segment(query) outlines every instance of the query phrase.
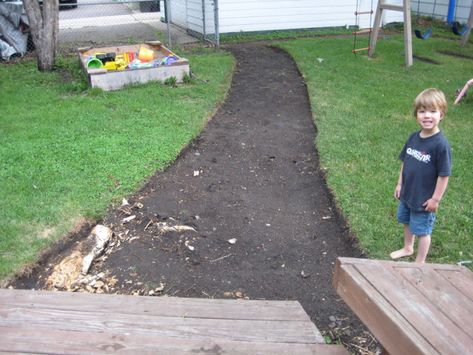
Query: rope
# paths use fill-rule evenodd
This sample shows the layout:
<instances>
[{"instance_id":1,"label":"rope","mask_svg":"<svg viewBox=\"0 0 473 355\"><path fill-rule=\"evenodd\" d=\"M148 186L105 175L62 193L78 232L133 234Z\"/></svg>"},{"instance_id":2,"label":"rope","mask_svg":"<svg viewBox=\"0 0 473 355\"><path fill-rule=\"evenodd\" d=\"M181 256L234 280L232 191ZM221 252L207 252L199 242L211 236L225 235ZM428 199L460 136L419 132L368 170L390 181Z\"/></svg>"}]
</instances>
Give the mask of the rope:
<instances>
[{"instance_id":1,"label":"rope","mask_svg":"<svg viewBox=\"0 0 473 355\"><path fill-rule=\"evenodd\" d=\"M373 26L372 18L373 14L373 0L371 0L370 7L370 18L369 22L371 30L368 38L368 45L369 45L371 37L372 30Z\"/></svg>"},{"instance_id":2,"label":"rope","mask_svg":"<svg viewBox=\"0 0 473 355\"><path fill-rule=\"evenodd\" d=\"M429 38L431 35L433 31L433 27L435 18L434 18L437 0L434 0L433 5L432 12L431 16L432 20L430 27L424 32L419 29L415 29L415 34L417 38L425 40ZM416 24L419 25L420 21L419 22L420 14L420 0L418 0L417 13Z\"/></svg>"},{"instance_id":3,"label":"rope","mask_svg":"<svg viewBox=\"0 0 473 355\"><path fill-rule=\"evenodd\" d=\"M362 0L357 0L356 5L355 16L356 14L355 21L355 26L357 30L354 31L354 40L352 53L357 54L357 52L364 50L369 50L370 41L372 30L372 26L373 6L373 0L371 0L370 4L370 8L369 29L368 43L366 48L357 49L357 38L358 30L360 29L359 22L359 13L360 1Z\"/></svg>"},{"instance_id":4,"label":"rope","mask_svg":"<svg viewBox=\"0 0 473 355\"><path fill-rule=\"evenodd\" d=\"M356 1L355 18L355 28L354 37L353 50L352 52L356 55L357 34L356 30L359 29L359 18L358 14L359 10L359 0Z\"/></svg>"}]
</instances>

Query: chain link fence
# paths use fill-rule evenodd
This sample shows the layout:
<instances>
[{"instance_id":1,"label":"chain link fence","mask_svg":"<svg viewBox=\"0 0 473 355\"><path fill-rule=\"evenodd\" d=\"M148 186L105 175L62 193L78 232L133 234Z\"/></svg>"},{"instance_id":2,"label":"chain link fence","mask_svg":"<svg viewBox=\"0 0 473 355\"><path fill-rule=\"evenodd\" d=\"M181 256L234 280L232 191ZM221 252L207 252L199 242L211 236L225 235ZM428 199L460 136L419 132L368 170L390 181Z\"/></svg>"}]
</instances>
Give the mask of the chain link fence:
<instances>
[{"instance_id":1,"label":"chain link fence","mask_svg":"<svg viewBox=\"0 0 473 355\"><path fill-rule=\"evenodd\" d=\"M68 4L59 11L59 44L79 46L135 43L139 41L155 40L160 36L158 32L165 27L161 21L160 3L156 1L128 0L122 1L100 0L76 0L74 5ZM62 0L66 1L75 1L73 0Z\"/></svg>"},{"instance_id":2,"label":"chain link fence","mask_svg":"<svg viewBox=\"0 0 473 355\"><path fill-rule=\"evenodd\" d=\"M453 2L450 0L416 0L411 2L412 14L419 16L430 17L444 21L447 21L450 14L452 21L457 21L461 23L465 23L467 22L472 4L472 0L457 0Z\"/></svg>"},{"instance_id":3,"label":"chain link fence","mask_svg":"<svg viewBox=\"0 0 473 355\"><path fill-rule=\"evenodd\" d=\"M218 18L218 0L167 0L164 2L165 6L165 17L174 25L180 26L193 35L218 47L219 43Z\"/></svg>"},{"instance_id":4,"label":"chain link fence","mask_svg":"<svg viewBox=\"0 0 473 355\"><path fill-rule=\"evenodd\" d=\"M59 0L59 29L58 40L60 50L67 52L74 52L80 47L92 47L122 45L140 43L159 40L170 48L178 44L183 44L196 41L198 36L191 36L186 29L173 25L168 26L166 18L166 10L171 0L164 1L152 0ZM35 49L28 31L28 20L23 8L21 1L0 0L0 45L5 44L13 47L13 54L22 55Z\"/></svg>"}]
</instances>

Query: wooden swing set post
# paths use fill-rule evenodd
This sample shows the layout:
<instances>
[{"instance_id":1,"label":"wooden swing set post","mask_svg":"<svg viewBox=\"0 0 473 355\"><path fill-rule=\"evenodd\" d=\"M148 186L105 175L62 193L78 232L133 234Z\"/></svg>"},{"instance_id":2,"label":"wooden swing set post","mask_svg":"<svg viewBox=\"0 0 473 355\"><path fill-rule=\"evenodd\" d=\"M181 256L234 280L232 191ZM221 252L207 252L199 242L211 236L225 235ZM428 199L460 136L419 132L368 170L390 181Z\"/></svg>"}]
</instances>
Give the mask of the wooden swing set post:
<instances>
[{"instance_id":1,"label":"wooden swing set post","mask_svg":"<svg viewBox=\"0 0 473 355\"><path fill-rule=\"evenodd\" d=\"M382 15L384 10L398 11L403 12L404 26L404 36L405 58L405 62L407 67L413 66L412 38L411 11L411 4L410 0L403 0L403 5L386 4L384 0L379 0L375 16L372 35L371 35L368 55L371 57L373 56L375 52L376 44L381 24Z\"/></svg>"},{"instance_id":2,"label":"wooden swing set post","mask_svg":"<svg viewBox=\"0 0 473 355\"><path fill-rule=\"evenodd\" d=\"M473 25L473 2L472 4L469 17L467 24L467 28L468 28L467 32L463 35L461 42L461 46L465 46L468 43L471 32L471 29Z\"/></svg>"}]
</instances>

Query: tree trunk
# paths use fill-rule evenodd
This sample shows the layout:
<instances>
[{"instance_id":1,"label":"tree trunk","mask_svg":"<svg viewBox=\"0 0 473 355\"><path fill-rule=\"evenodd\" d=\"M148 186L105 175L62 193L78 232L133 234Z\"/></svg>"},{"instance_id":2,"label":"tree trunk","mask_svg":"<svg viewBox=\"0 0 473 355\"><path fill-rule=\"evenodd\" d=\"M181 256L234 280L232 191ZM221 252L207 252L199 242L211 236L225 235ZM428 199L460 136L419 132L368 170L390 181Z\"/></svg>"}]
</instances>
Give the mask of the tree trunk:
<instances>
[{"instance_id":1,"label":"tree trunk","mask_svg":"<svg viewBox=\"0 0 473 355\"><path fill-rule=\"evenodd\" d=\"M23 4L25 8L29 21L30 28L34 44L36 48L36 52L38 68L41 71L50 71L54 69L56 57L57 41L57 37L59 29L59 5L58 0L43 0L41 7L38 0L23 0Z\"/></svg>"}]
</instances>

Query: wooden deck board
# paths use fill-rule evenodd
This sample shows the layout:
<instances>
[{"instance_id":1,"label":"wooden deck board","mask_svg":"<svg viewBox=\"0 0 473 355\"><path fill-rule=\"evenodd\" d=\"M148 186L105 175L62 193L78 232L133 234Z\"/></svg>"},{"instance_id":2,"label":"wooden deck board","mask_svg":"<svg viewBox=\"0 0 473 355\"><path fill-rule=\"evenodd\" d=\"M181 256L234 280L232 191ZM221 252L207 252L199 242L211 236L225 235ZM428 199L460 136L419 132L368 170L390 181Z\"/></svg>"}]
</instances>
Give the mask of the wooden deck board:
<instances>
[{"instance_id":1,"label":"wooden deck board","mask_svg":"<svg viewBox=\"0 0 473 355\"><path fill-rule=\"evenodd\" d=\"M408 322L391 308L389 302L381 294L370 292L368 297L365 290L371 289L371 284L352 266L344 265L343 269L336 268L336 272L334 282L336 290L345 302L369 328L378 340L387 349L395 348L397 344L401 344L400 349L406 354L419 354L418 348L421 346L424 339L416 333ZM411 341L408 341L408 337L411 337ZM383 329L383 331L378 331L378 329ZM416 337L415 342L412 337Z\"/></svg>"},{"instance_id":2,"label":"wooden deck board","mask_svg":"<svg viewBox=\"0 0 473 355\"><path fill-rule=\"evenodd\" d=\"M46 326L51 329L60 329L85 333L92 332L102 332L111 331L126 332L136 334L147 333L156 335L185 337L199 339L211 338L220 339L228 338L232 340L247 341L289 342L312 343L316 337L315 328L308 323L280 320L274 321L227 319L175 317L166 317L113 313L98 311L94 313L84 313L79 310L71 311L64 311L37 309L11 308L0 306L0 316L4 325L14 327L24 324L31 326Z\"/></svg>"},{"instance_id":3,"label":"wooden deck board","mask_svg":"<svg viewBox=\"0 0 473 355\"><path fill-rule=\"evenodd\" d=\"M309 317L297 301L234 300L213 299L209 308L209 299L166 297L142 297L134 296L133 307L130 308L130 296L126 295L91 294L85 293L80 294L68 292L62 292L58 303L58 296L55 292L22 290L9 291L0 289L0 305L4 303L10 306L27 307L62 310L75 310L79 309L83 312L112 311L119 309L121 314L142 314L157 316L168 316L172 317L179 316L193 318L206 318L272 320L308 321Z\"/></svg>"},{"instance_id":4,"label":"wooden deck board","mask_svg":"<svg viewBox=\"0 0 473 355\"><path fill-rule=\"evenodd\" d=\"M471 305L472 300L462 293L458 292L458 289L454 285L433 269L411 268L399 268L397 271L417 289L421 295L425 298L427 302L451 320L458 327L459 331L465 333L466 336L473 333L473 309ZM455 307L451 307L452 303L455 303Z\"/></svg>"},{"instance_id":5,"label":"wooden deck board","mask_svg":"<svg viewBox=\"0 0 473 355\"><path fill-rule=\"evenodd\" d=\"M437 272L445 278L463 295L468 298L473 302L473 279L468 273L464 272L460 272L453 270L437 270Z\"/></svg>"},{"instance_id":6,"label":"wooden deck board","mask_svg":"<svg viewBox=\"0 0 473 355\"><path fill-rule=\"evenodd\" d=\"M129 353L178 354L221 354L348 354L343 347L324 344L323 337L297 301L267 301L221 300L163 297L154 297L37 291L0 289L0 352L64 354L104 353L109 352Z\"/></svg>"},{"instance_id":7,"label":"wooden deck board","mask_svg":"<svg viewBox=\"0 0 473 355\"><path fill-rule=\"evenodd\" d=\"M104 333L88 333L87 337L81 336L79 342L75 336L79 334L58 330L48 331L46 338L42 329L32 329L20 330L0 327L0 331L7 340L2 342L0 348L3 352L6 347L8 351L19 352L30 352L33 348L35 353L62 354L76 354L113 352L135 354L188 354L272 354L291 355L298 354L303 355L316 354L349 355L343 347L321 344L282 343L260 342L247 342L239 341L207 339L194 339L148 335L144 334L138 335L123 334L118 336L114 334ZM47 341L51 338L57 339L53 342Z\"/></svg>"},{"instance_id":8,"label":"wooden deck board","mask_svg":"<svg viewBox=\"0 0 473 355\"><path fill-rule=\"evenodd\" d=\"M473 348L473 328L470 323L473 310L473 303L470 298L473 290L459 289L456 282L462 281L468 284L467 280L473 280L473 273L464 267L426 264L421 264L345 258L339 258L336 267L334 285L339 294L369 328L390 354L468 354Z\"/></svg>"}]
</instances>

